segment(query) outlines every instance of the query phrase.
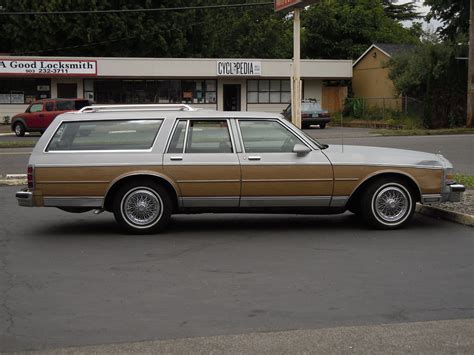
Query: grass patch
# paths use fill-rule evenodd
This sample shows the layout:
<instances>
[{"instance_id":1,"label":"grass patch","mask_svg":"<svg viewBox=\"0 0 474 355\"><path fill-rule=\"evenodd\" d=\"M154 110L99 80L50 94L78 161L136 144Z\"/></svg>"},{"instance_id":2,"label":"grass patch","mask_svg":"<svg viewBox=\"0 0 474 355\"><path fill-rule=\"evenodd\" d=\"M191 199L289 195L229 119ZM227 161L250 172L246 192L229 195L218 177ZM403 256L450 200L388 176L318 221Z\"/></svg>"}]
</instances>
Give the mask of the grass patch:
<instances>
[{"instance_id":1,"label":"grass patch","mask_svg":"<svg viewBox=\"0 0 474 355\"><path fill-rule=\"evenodd\" d=\"M381 129L374 131L369 132L372 134L376 134L384 136L415 136L438 135L445 135L468 134L474 134L474 128L455 128L451 129L400 129Z\"/></svg>"},{"instance_id":2,"label":"grass patch","mask_svg":"<svg viewBox=\"0 0 474 355\"><path fill-rule=\"evenodd\" d=\"M474 189L474 175L455 174L455 181L459 183L464 185L467 189L468 188Z\"/></svg>"},{"instance_id":3,"label":"grass patch","mask_svg":"<svg viewBox=\"0 0 474 355\"><path fill-rule=\"evenodd\" d=\"M30 147L34 147L36 143L36 141L6 141L4 142L0 142L0 149L5 148L19 148Z\"/></svg>"}]
</instances>

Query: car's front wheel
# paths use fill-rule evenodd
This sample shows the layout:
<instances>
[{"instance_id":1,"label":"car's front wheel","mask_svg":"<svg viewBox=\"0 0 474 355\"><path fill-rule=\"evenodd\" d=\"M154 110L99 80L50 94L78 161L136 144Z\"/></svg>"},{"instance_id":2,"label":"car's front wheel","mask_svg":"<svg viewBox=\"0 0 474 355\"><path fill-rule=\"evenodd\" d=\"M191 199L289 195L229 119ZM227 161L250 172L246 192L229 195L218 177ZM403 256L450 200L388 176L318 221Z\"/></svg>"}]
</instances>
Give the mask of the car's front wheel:
<instances>
[{"instance_id":1,"label":"car's front wheel","mask_svg":"<svg viewBox=\"0 0 474 355\"><path fill-rule=\"evenodd\" d=\"M363 195L361 203L363 217L368 223L377 228L382 229L397 229L406 225L412 217L415 210L416 201L413 193L408 185L404 181L397 179L384 178L376 181L371 185L367 189Z\"/></svg>"},{"instance_id":2,"label":"car's front wheel","mask_svg":"<svg viewBox=\"0 0 474 355\"><path fill-rule=\"evenodd\" d=\"M18 137L22 137L24 136L26 131L25 127L21 122L17 122L16 124L15 122L14 129L15 135Z\"/></svg>"},{"instance_id":3,"label":"car's front wheel","mask_svg":"<svg viewBox=\"0 0 474 355\"><path fill-rule=\"evenodd\" d=\"M146 234L160 231L166 227L170 219L172 204L168 192L161 186L151 181L136 182L127 183L120 187L115 196L114 200L113 209L115 218L118 223L130 232L136 234Z\"/></svg>"}]
</instances>

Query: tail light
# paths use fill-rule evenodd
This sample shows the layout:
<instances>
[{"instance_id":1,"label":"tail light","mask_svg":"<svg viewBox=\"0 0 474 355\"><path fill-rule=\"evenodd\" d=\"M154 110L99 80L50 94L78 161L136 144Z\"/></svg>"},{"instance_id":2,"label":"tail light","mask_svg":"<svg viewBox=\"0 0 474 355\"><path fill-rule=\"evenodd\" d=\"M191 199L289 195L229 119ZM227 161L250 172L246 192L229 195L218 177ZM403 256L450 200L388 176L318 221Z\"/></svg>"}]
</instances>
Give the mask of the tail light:
<instances>
[{"instance_id":1,"label":"tail light","mask_svg":"<svg viewBox=\"0 0 474 355\"><path fill-rule=\"evenodd\" d=\"M320 112L319 117L329 117L329 113L321 113Z\"/></svg>"},{"instance_id":2,"label":"tail light","mask_svg":"<svg viewBox=\"0 0 474 355\"><path fill-rule=\"evenodd\" d=\"M27 168L27 178L28 188L29 190L33 190L34 188L34 169L33 165L29 165Z\"/></svg>"},{"instance_id":3,"label":"tail light","mask_svg":"<svg viewBox=\"0 0 474 355\"><path fill-rule=\"evenodd\" d=\"M304 113L300 116L303 118L309 118L312 116L310 114L306 114Z\"/></svg>"}]
</instances>

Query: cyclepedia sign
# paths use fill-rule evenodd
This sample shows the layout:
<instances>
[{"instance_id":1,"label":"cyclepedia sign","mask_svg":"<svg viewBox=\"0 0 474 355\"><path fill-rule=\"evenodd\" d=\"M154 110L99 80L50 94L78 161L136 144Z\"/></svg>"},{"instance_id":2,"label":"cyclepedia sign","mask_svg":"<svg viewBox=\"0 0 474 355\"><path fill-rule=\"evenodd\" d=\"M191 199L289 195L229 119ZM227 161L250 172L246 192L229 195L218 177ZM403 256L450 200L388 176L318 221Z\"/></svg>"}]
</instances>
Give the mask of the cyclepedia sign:
<instances>
[{"instance_id":1,"label":"cyclepedia sign","mask_svg":"<svg viewBox=\"0 0 474 355\"><path fill-rule=\"evenodd\" d=\"M235 60L237 61L217 61L217 76L261 76L261 70L262 66L260 61L241 61Z\"/></svg>"},{"instance_id":2,"label":"cyclepedia sign","mask_svg":"<svg viewBox=\"0 0 474 355\"><path fill-rule=\"evenodd\" d=\"M97 62L94 60L46 60L22 59L0 58L0 75L17 75L26 76L30 75L41 76L97 76Z\"/></svg>"}]
</instances>

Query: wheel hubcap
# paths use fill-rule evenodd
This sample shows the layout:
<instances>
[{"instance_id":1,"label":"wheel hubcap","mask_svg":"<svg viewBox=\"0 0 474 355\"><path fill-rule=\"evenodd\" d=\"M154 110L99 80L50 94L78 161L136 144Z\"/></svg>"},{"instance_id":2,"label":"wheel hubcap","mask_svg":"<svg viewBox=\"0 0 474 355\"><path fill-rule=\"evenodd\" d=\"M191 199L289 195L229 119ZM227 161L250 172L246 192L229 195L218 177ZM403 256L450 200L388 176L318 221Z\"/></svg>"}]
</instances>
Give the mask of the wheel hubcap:
<instances>
[{"instance_id":1,"label":"wheel hubcap","mask_svg":"<svg viewBox=\"0 0 474 355\"><path fill-rule=\"evenodd\" d=\"M161 216L162 210L162 205L158 196L152 191L145 189L139 189L131 192L123 199L122 210L124 215L132 224L140 226L147 226L155 222Z\"/></svg>"},{"instance_id":2,"label":"wheel hubcap","mask_svg":"<svg viewBox=\"0 0 474 355\"><path fill-rule=\"evenodd\" d=\"M397 222L404 217L407 213L410 204L409 199L406 193L401 189L394 186L383 188L377 195L374 203L375 211L380 218L387 222Z\"/></svg>"},{"instance_id":3,"label":"wheel hubcap","mask_svg":"<svg viewBox=\"0 0 474 355\"><path fill-rule=\"evenodd\" d=\"M21 127L18 125L16 125L15 128L15 132L16 134L20 134L21 132Z\"/></svg>"}]
</instances>

